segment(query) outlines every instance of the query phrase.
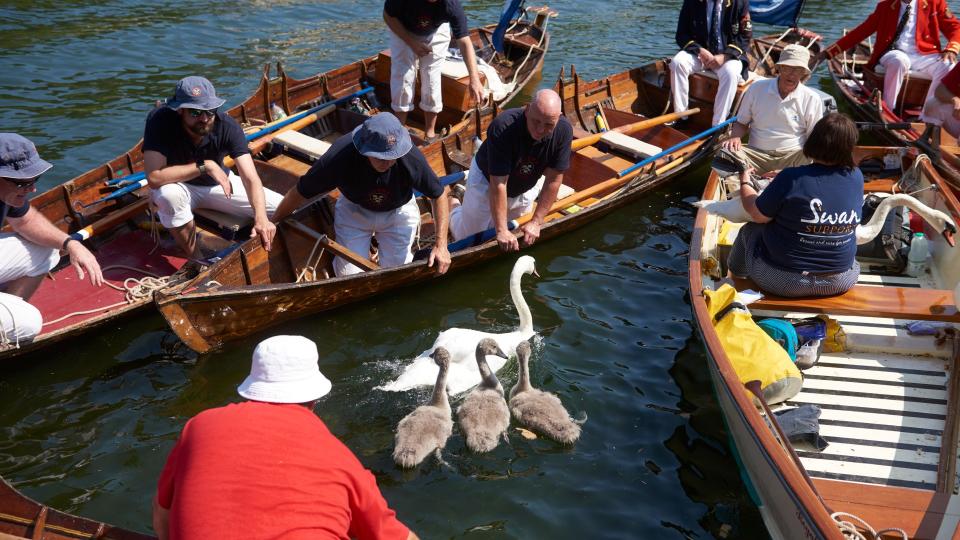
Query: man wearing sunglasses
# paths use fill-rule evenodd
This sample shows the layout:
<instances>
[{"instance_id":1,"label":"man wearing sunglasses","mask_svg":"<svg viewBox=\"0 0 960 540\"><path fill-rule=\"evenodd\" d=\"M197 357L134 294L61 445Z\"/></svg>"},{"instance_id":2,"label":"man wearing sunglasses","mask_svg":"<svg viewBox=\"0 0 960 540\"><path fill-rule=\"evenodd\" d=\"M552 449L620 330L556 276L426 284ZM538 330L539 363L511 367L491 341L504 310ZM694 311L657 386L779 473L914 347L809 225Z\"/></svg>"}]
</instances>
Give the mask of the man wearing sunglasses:
<instances>
[{"instance_id":1,"label":"man wearing sunglasses","mask_svg":"<svg viewBox=\"0 0 960 540\"><path fill-rule=\"evenodd\" d=\"M0 322L2 326L0 345L29 341L39 333L42 326L42 316L38 309L27 302L39 287L44 276L58 264L61 250L67 253L81 280L88 274L93 285L100 286L103 282L102 272L94 255L84 246L57 228L42 214L30 206L27 197L36 190L36 183L41 175L53 166L41 159L33 143L20 135L12 133L0 133L0 227L7 220L14 232L0 233L0 294Z\"/></svg>"},{"instance_id":2,"label":"man wearing sunglasses","mask_svg":"<svg viewBox=\"0 0 960 540\"><path fill-rule=\"evenodd\" d=\"M241 127L232 117L218 109L225 101L217 97L213 86L205 77L191 76L179 81L174 96L167 104L152 111L146 121L143 145L144 164L153 203L157 206L159 219L186 253L195 260L204 258L196 238L193 208L206 208L234 215L252 217L254 221L251 237L259 235L265 248L269 250L276 231L269 218L283 197L279 194L263 188ZM223 166L223 159L228 155L234 159L239 176Z\"/></svg>"}]
</instances>

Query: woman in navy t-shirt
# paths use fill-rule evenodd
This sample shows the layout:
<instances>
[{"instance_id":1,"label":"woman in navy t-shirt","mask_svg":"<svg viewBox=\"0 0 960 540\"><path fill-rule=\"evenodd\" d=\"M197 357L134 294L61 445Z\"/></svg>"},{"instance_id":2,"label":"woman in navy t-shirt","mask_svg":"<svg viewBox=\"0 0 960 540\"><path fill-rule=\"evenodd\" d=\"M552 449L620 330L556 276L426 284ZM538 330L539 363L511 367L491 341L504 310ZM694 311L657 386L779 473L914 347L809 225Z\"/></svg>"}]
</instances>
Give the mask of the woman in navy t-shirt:
<instances>
[{"instance_id":1,"label":"woman in navy t-shirt","mask_svg":"<svg viewBox=\"0 0 960 540\"><path fill-rule=\"evenodd\" d=\"M857 282L859 266L855 259L856 245L855 231L859 224L863 200L863 175L853 162L853 151L859 134L853 121L841 114L832 113L823 117L815 126L803 149L805 155L814 162L809 165L784 169L759 196L750 183L748 171L741 176L740 184L742 204L755 223L748 223L741 229L728 260L728 267L734 275L750 277L764 292L788 297L837 295L845 292Z\"/></svg>"}]
</instances>

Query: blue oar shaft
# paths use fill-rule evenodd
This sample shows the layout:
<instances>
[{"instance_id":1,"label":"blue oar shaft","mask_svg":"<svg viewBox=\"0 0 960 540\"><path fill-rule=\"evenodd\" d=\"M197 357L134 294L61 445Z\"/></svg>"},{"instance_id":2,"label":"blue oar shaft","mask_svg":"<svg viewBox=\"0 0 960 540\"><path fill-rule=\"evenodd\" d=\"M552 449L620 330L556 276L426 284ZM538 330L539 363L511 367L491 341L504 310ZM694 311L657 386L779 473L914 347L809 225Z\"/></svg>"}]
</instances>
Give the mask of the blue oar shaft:
<instances>
[{"instance_id":1,"label":"blue oar shaft","mask_svg":"<svg viewBox=\"0 0 960 540\"><path fill-rule=\"evenodd\" d=\"M439 178L439 180L442 186L447 186L458 182L463 179L467 177L467 172L463 171L458 172L443 176ZM424 195L420 192L414 189L414 197L420 197Z\"/></svg>"},{"instance_id":2,"label":"blue oar shaft","mask_svg":"<svg viewBox=\"0 0 960 540\"><path fill-rule=\"evenodd\" d=\"M721 130L738 119L736 115L717 125L677 144L653 156L646 158L630 167L619 172L618 177L623 177L630 173L659 159L689 145L698 140L713 134Z\"/></svg>"}]
</instances>

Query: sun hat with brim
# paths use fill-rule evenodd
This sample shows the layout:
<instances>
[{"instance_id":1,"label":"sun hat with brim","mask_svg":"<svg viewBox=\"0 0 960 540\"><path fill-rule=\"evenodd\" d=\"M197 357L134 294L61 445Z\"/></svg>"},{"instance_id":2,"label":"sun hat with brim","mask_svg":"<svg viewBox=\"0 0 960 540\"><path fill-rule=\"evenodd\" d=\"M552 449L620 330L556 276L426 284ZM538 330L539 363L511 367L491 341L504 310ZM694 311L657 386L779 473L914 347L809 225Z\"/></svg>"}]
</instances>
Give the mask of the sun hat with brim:
<instances>
[{"instance_id":1,"label":"sun hat with brim","mask_svg":"<svg viewBox=\"0 0 960 540\"><path fill-rule=\"evenodd\" d=\"M209 110L216 109L225 103L226 101L216 96L215 90L211 82L204 77L196 76L189 76L180 80L177 85L174 96L166 105L173 110L178 110L182 108Z\"/></svg>"},{"instance_id":2,"label":"sun hat with brim","mask_svg":"<svg viewBox=\"0 0 960 540\"><path fill-rule=\"evenodd\" d=\"M14 133L0 133L0 177L15 179L30 179L39 176L53 167L50 163L40 158L34 143L24 137Z\"/></svg>"},{"instance_id":3,"label":"sun hat with brim","mask_svg":"<svg viewBox=\"0 0 960 540\"><path fill-rule=\"evenodd\" d=\"M809 50L804 47L794 44L784 47L776 64L779 66L791 66L804 68L809 74L810 70L809 67L810 55Z\"/></svg>"},{"instance_id":4,"label":"sun hat with brim","mask_svg":"<svg viewBox=\"0 0 960 540\"><path fill-rule=\"evenodd\" d=\"M274 403L304 403L316 400L325 395L331 390L332 384L319 370L316 344L303 336L280 335L269 338L257 345L253 354L251 373L238 388L238 393L243 397L250 400Z\"/></svg>"},{"instance_id":5,"label":"sun hat with brim","mask_svg":"<svg viewBox=\"0 0 960 540\"><path fill-rule=\"evenodd\" d=\"M386 160L393 160L401 158L409 152L413 146L412 140L409 133L394 115L386 112L382 112L368 119L362 124L353 130L352 135L354 145L359 152L365 156Z\"/></svg>"}]
</instances>

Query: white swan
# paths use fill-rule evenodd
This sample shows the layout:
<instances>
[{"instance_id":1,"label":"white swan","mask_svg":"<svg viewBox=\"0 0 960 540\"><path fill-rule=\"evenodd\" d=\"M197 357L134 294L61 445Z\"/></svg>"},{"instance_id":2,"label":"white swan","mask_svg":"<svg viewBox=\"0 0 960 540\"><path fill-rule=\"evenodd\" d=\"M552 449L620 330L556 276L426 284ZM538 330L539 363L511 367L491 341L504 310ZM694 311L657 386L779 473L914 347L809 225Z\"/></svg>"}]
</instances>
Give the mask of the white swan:
<instances>
[{"instance_id":1,"label":"white swan","mask_svg":"<svg viewBox=\"0 0 960 540\"><path fill-rule=\"evenodd\" d=\"M435 453L438 459L442 463L441 452L452 432L453 424L451 410L446 391L446 376L449 365L449 354L444 348L438 347L432 355L439 369L432 397L429 403L418 407L400 421L397 427L393 457L395 462L401 467L410 468L420 464L431 452Z\"/></svg>"},{"instance_id":2,"label":"white swan","mask_svg":"<svg viewBox=\"0 0 960 540\"><path fill-rule=\"evenodd\" d=\"M457 395L478 384L482 380L475 358L477 344L484 338L492 338L502 350L509 354L514 353L517 345L533 336L534 332L530 309L522 294L521 279L524 274L532 274L539 277L535 268L535 259L527 254L519 258L513 268L510 278L510 294L519 316L520 322L516 331L505 333L493 333L463 328L451 328L441 332L431 347L424 351L405 368L398 378L378 388L387 391L405 391L418 386L432 385L436 379L438 369L430 355L438 346L448 350L450 354L450 368L447 381L448 389L451 395ZM491 356L487 359L491 370L495 373L504 366L508 359L497 356Z\"/></svg>"},{"instance_id":3,"label":"white swan","mask_svg":"<svg viewBox=\"0 0 960 540\"><path fill-rule=\"evenodd\" d=\"M944 212L928 207L912 196L905 194L895 194L884 198L877 208L868 223L858 225L856 231L856 241L858 245L867 244L880 234L887 216L894 206L905 206L922 217L934 230L943 235L950 245L954 244L953 236L957 231L955 222ZM735 223L744 223L754 221L744 208L739 197L720 201L706 200L696 201L694 205Z\"/></svg>"},{"instance_id":4,"label":"white swan","mask_svg":"<svg viewBox=\"0 0 960 540\"><path fill-rule=\"evenodd\" d=\"M504 397L503 387L488 365L486 359L491 356L506 357L492 338L483 338L477 345L475 352L475 360L482 375L482 381L464 400L457 411L457 419L465 438L466 447L475 452L488 452L496 448L501 437L505 437L510 421L510 413Z\"/></svg>"}]
</instances>

